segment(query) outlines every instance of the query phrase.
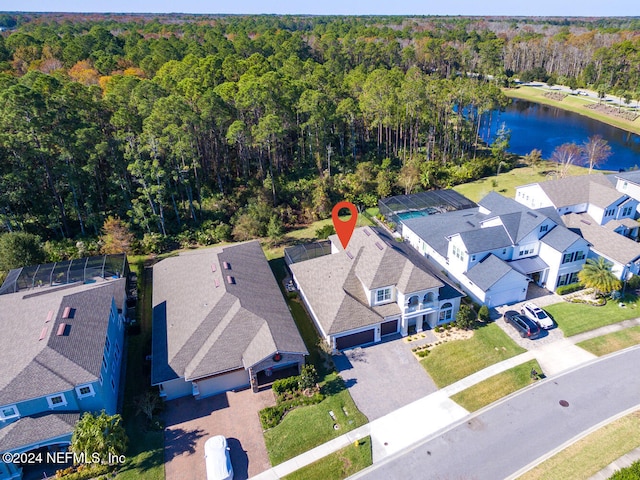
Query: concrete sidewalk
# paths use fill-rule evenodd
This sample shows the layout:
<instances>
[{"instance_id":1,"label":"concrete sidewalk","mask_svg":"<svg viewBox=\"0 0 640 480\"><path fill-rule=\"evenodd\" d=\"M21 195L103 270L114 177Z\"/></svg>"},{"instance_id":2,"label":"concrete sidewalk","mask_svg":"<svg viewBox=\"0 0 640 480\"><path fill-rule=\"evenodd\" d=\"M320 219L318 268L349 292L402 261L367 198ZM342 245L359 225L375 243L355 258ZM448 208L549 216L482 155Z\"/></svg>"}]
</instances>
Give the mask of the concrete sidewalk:
<instances>
[{"instance_id":1,"label":"concrete sidewalk","mask_svg":"<svg viewBox=\"0 0 640 480\"><path fill-rule=\"evenodd\" d=\"M558 341L540 348L531 350L488 367L367 424L336 438L253 477L260 480L276 480L343 448L368 435L372 437L373 462L376 463L388 456L404 449L415 443L432 435L465 417L469 412L454 402L449 397L495 375L535 358L540 365L544 374L549 377L595 359L594 355L576 346L578 342L635 326L640 324L640 317L600 328Z\"/></svg>"},{"instance_id":2,"label":"concrete sidewalk","mask_svg":"<svg viewBox=\"0 0 640 480\"><path fill-rule=\"evenodd\" d=\"M607 480L617 471L628 467L632 464L640 459L640 448L637 448L619 458L597 473L589 478L588 480Z\"/></svg>"}]
</instances>

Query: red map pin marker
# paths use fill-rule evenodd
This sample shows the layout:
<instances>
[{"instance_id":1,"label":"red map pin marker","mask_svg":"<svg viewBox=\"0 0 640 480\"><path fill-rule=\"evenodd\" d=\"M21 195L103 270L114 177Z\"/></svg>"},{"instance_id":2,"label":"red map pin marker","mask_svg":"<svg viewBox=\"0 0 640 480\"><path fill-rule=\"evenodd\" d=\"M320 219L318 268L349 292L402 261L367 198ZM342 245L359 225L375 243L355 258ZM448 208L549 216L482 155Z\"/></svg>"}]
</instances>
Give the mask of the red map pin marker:
<instances>
[{"instance_id":1,"label":"red map pin marker","mask_svg":"<svg viewBox=\"0 0 640 480\"><path fill-rule=\"evenodd\" d=\"M355 205L346 201L342 201L335 205L332 210L332 216L333 224L339 239L344 249L346 249L356 225L358 213ZM351 214L351 219L344 221L339 218L339 211L344 208L349 210Z\"/></svg>"}]
</instances>

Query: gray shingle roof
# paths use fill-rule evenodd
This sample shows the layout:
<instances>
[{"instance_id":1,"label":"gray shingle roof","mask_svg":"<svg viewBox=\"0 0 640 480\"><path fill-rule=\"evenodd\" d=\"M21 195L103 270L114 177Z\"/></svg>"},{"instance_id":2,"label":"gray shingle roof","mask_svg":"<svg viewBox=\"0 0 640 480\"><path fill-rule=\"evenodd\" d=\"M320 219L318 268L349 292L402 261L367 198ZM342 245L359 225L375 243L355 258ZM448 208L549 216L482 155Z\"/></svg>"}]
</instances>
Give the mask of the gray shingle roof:
<instances>
[{"instance_id":1,"label":"gray shingle roof","mask_svg":"<svg viewBox=\"0 0 640 480\"><path fill-rule=\"evenodd\" d=\"M2 316L3 330L0 341L0 406L70 389L78 385L98 380L112 299L116 297L124 297L126 280L122 278L114 280L97 280L96 283L67 285L61 288L43 287L0 296L0 310ZM63 310L68 306L74 309L72 318L62 320ZM56 336L60 323L66 323L65 335ZM53 312L52 321L45 323L49 310ZM46 326L46 331L43 340L38 339Z\"/></svg>"},{"instance_id":2,"label":"gray shingle roof","mask_svg":"<svg viewBox=\"0 0 640 480\"><path fill-rule=\"evenodd\" d=\"M573 231L580 234L583 238L591 244L593 251L621 264L625 265L640 258L640 244L630 239L601 226L586 213L579 214L569 214L562 217L567 227Z\"/></svg>"},{"instance_id":3,"label":"gray shingle roof","mask_svg":"<svg viewBox=\"0 0 640 480\"><path fill-rule=\"evenodd\" d=\"M44 441L71 434L77 421L81 418L79 413L47 413L31 416L23 417L18 420L7 425L0 429L0 452L11 451L32 444L44 442Z\"/></svg>"},{"instance_id":4,"label":"gray shingle roof","mask_svg":"<svg viewBox=\"0 0 640 480\"><path fill-rule=\"evenodd\" d=\"M540 241L544 243L556 250L562 252L564 251L576 242L582 239L579 235L564 227L565 226L558 225L549 231Z\"/></svg>"},{"instance_id":5,"label":"gray shingle roof","mask_svg":"<svg viewBox=\"0 0 640 480\"><path fill-rule=\"evenodd\" d=\"M493 227L480 228L473 230L466 231L460 233L461 240L464 242L468 254L473 254L489 250L492 250L506 247L510 247L513 243L503 226L495 226Z\"/></svg>"},{"instance_id":6,"label":"gray shingle roof","mask_svg":"<svg viewBox=\"0 0 640 480\"><path fill-rule=\"evenodd\" d=\"M180 376L189 380L251 366L278 351L306 355L306 349L259 243L255 241L235 245L197 250L163 260L153 267L153 332L152 383L157 384ZM229 283L227 277L233 277L233 282ZM225 269L225 263L231 268Z\"/></svg>"},{"instance_id":7,"label":"gray shingle roof","mask_svg":"<svg viewBox=\"0 0 640 480\"><path fill-rule=\"evenodd\" d=\"M481 289L485 291L489 290L493 285L510 272L515 270L504 261L492 254L489 255L470 269L466 274L469 279Z\"/></svg>"},{"instance_id":8,"label":"gray shingle roof","mask_svg":"<svg viewBox=\"0 0 640 480\"><path fill-rule=\"evenodd\" d=\"M633 229L639 227L640 225L637 221L630 218L625 218L617 220L612 220L608 222L604 225L605 227L611 229L609 230L614 230L619 227L623 226L629 229Z\"/></svg>"},{"instance_id":9,"label":"gray shingle roof","mask_svg":"<svg viewBox=\"0 0 640 480\"><path fill-rule=\"evenodd\" d=\"M444 289L447 284L432 274L418 261L402 249L403 245L396 242L376 229L370 227L355 229L347 250L353 258L344 253L336 237L331 237L340 252L293 264L290 267L307 299L323 328L328 334L334 334L378 323L385 317L400 314L400 309L396 303L370 307L363 286L370 290L393 285L404 294L430 288ZM463 295L452 288L457 297Z\"/></svg>"},{"instance_id":10,"label":"gray shingle roof","mask_svg":"<svg viewBox=\"0 0 640 480\"><path fill-rule=\"evenodd\" d=\"M549 198L556 208L585 203L590 203L603 208L612 204L625 195L617 191L605 175L601 174L574 176L539 183L539 185Z\"/></svg>"},{"instance_id":11,"label":"gray shingle roof","mask_svg":"<svg viewBox=\"0 0 640 480\"><path fill-rule=\"evenodd\" d=\"M623 172L616 174L615 175L616 178L619 178L635 184L640 185L640 170L632 170L634 171Z\"/></svg>"}]
</instances>

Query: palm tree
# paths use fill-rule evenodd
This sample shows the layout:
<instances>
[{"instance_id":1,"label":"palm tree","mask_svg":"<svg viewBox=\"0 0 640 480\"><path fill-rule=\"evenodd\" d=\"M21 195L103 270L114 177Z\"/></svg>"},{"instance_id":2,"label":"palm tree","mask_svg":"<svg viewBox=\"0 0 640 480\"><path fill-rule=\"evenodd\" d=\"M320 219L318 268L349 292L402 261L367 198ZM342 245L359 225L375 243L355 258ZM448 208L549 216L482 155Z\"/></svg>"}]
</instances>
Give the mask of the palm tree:
<instances>
[{"instance_id":1,"label":"palm tree","mask_svg":"<svg viewBox=\"0 0 640 480\"><path fill-rule=\"evenodd\" d=\"M125 452L128 441L126 433L122 424L122 419L119 414L113 415L107 415L104 410L99 414L94 415L88 412L84 413L75 426L71 442L71 450L78 455L85 455L86 461L92 462L94 452L99 455L101 463L107 462L109 455L121 455Z\"/></svg>"},{"instance_id":2,"label":"palm tree","mask_svg":"<svg viewBox=\"0 0 640 480\"><path fill-rule=\"evenodd\" d=\"M621 281L611 272L612 264L600 256L597 260L591 259L587 259L582 269L578 274L579 281L588 288L593 288L596 294L606 295L621 288Z\"/></svg>"}]
</instances>

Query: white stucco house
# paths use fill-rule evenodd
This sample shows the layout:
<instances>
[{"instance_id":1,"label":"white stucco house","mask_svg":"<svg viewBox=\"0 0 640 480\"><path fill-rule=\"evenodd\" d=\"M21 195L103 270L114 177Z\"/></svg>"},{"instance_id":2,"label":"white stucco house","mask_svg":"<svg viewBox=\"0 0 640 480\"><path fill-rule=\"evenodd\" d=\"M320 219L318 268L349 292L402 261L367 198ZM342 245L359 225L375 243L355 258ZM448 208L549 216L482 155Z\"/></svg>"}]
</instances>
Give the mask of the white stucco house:
<instances>
[{"instance_id":1,"label":"white stucco house","mask_svg":"<svg viewBox=\"0 0 640 480\"><path fill-rule=\"evenodd\" d=\"M451 279L455 279L474 300L490 307L525 301L530 281L553 291L559 286L575 282L589 251L589 244L582 237L566 228L553 208L534 210L492 191L478 203L479 207L403 220L403 236L420 253L432 259L443 268Z\"/></svg>"},{"instance_id":2,"label":"white stucco house","mask_svg":"<svg viewBox=\"0 0 640 480\"><path fill-rule=\"evenodd\" d=\"M321 337L336 351L366 344L378 342L385 336L399 333L403 336L455 320L461 298L465 295L437 275L423 258L416 254L411 247L395 240L373 227L364 227L355 230L345 251L335 235L330 237L332 253L289 265L293 279Z\"/></svg>"}]
</instances>

